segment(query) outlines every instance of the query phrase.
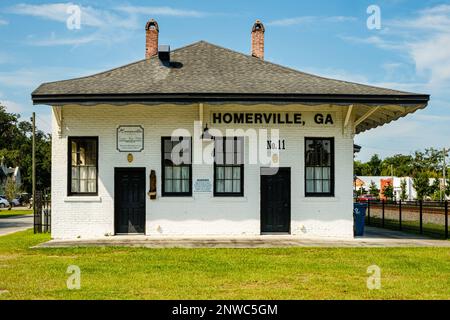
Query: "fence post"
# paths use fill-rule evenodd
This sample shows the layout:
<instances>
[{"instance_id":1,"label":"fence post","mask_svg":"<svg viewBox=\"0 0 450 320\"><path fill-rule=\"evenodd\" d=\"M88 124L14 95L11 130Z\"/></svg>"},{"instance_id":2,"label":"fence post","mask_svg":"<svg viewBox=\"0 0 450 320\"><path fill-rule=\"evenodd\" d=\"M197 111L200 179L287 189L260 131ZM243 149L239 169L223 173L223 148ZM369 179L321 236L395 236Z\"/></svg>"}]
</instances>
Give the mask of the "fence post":
<instances>
[{"instance_id":1,"label":"fence post","mask_svg":"<svg viewBox=\"0 0 450 320\"><path fill-rule=\"evenodd\" d=\"M47 194L45 190L43 193L44 200L43 198L43 207L44 221L43 232L46 233L48 232L48 213L47 198Z\"/></svg>"},{"instance_id":2,"label":"fence post","mask_svg":"<svg viewBox=\"0 0 450 320\"><path fill-rule=\"evenodd\" d=\"M399 230L402 230L402 202L403 201L399 200Z\"/></svg>"},{"instance_id":3,"label":"fence post","mask_svg":"<svg viewBox=\"0 0 450 320\"><path fill-rule=\"evenodd\" d=\"M370 201L368 198L367 203L367 222L369 226L370 224Z\"/></svg>"},{"instance_id":4,"label":"fence post","mask_svg":"<svg viewBox=\"0 0 450 320\"><path fill-rule=\"evenodd\" d=\"M419 200L419 204L420 220L420 234L424 233L423 232L423 208L422 204L423 204L422 200Z\"/></svg>"},{"instance_id":5,"label":"fence post","mask_svg":"<svg viewBox=\"0 0 450 320\"><path fill-rule=\"evenodd\" d=\"M43 215L42 206L42 192L40 191L35 190L33 199L34 215L35 216L34 223L34 233L42 233L42 213Z\"/></svg>"},{"instance_id":6,"label":"fence post","mask_svg":"<svg viewBox=\"0 0 450 320\"><path fill-rule=\"evenodd\" d=\"M384 229L385 215L385 201L386 200L382 199L382 226Z\"/></svg>"},{"instance_id":7,"label":"fence post","mask_svg":"<svg viewBox=\"0 0 450 320\"><path fill-rule=\"evenodd\" d=\"M448 239L449 239L448 221L448 201L446 200L444 204L445 212L445 238Z\"/></svg>"}]
</instances>

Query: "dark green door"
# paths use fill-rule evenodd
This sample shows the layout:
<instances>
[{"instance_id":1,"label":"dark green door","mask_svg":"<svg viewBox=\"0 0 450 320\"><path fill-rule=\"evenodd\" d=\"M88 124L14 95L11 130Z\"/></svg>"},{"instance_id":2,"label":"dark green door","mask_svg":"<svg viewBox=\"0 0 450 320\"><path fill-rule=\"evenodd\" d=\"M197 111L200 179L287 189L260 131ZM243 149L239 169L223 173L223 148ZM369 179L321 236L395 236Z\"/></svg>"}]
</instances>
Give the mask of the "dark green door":
<instances>
[{"instance_id":1,"label":"dark green door","mask_svg":"<svg viewBox=\"0 0 450 320\"><path fill-rule=\"evenodd\" d=\"M291 215L290 209L291 205L290 168L279 168L275 174L272 172L265 173L270 170L262 170L261 175L261 233L290 233Z\"/></svg>"},{"instance_id":2,"label":"dark green door","mask_svg":"<svg viewBox=\"0 0 450 320\"><path fill-rule=\"evenodd\" d=\"M145 233L145 220L146 210L145 203L146 199L145 184L145 168L128 168L124 169L120 168L115 168L115 229L116 233Z\"/></svg>"}]
</instances>

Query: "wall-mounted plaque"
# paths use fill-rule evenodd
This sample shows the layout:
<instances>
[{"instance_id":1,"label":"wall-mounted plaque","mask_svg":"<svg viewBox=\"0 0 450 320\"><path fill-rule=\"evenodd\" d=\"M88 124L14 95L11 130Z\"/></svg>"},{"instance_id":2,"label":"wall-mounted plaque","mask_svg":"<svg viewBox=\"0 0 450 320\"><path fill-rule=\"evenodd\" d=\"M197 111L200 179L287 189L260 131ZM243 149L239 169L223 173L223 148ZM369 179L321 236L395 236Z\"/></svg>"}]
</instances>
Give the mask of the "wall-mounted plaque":
<instances>
[{"instance_id":1,"label":"wall-mounted plaque","mask_svg":"<svg viewBox=\"0 0 450 320\"><path fill-rule=\"evenodd\" d=\"M117 127L117 150L120 152L140 152L144 150L144 128L139 125L126 125Z\"/></svg>"},{"instance_id":2,"label":"wall-mounted plaque","mask_svg":"<svg viewBox=\"0 0 450 320\"><path fill-rule=\"evenodd\" d=\"M127 155L127 161L130 163L132 163L134 159L133 155L130 153Z\"/></svg>"},{"instance_id":3,"label":"wall-mounted plaque","mask_svg":"<svg viewBox=\"0 0 450 320\"><path fill-rule=\"evenodd\" d=\"M194 185L194 192L197 193L207 193L212 192L212 184L210 179L206 178L207 179L196 179Z\"/></svg>"}]
</instances>

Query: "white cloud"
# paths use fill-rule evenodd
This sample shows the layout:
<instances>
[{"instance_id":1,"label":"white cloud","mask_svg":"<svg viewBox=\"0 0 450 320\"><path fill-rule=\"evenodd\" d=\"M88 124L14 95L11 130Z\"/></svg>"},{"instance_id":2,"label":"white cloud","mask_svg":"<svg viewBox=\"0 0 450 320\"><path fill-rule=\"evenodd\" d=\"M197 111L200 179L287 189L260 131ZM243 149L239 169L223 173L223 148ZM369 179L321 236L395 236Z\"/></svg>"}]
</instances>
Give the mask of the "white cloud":
<instances>
[{"instance_id":1,"label":"white cloud","mask_svg":"<svg viewBox=\"0 0 450 320\"><path fill-rule=\"evenodd\" d=\"M0 105L5 106L6 112L11 113L15 113L20 115L20 120L29 120L31 117L33 111L36 112L36 126L38 130L41 130L47 133L51 133L51 124L52 120L51 115L50 108L44 108L34 109L30 102L30 104L24 104L11 100L4 100L0 99Z\"/></svg>"},{"instance_id":2,"label":"white cloud","mask_svg":"<svg viewBox=\"0 0 450 320\"><path fill-rule=\"evenodd\" d=\"M194 10L177 9L169 7L162 7L140 6L134 6L129 5L125 6L121 6L116 8L116 10L128 13L129 14L145 15L162 16L185 17L203 17L207 15L207 13Z\"/></svg>"},{"instance_id":3,"label":"white cloud","mask_svg":"<svg viewBox=\"0 0 450 320\"><path fill-rule=\"evenodd\" d=\"M450 136L450 128L447 121L438 121L434 120L434 116L428 116L423 114L427 110L424 110L381 127L376 128L355 136L355 143L362 146L361 151L357 158L367 162L374 153L378 153L382 158L396 154L410 154L417 150L422 150L431 146L437 148L448 147L448 136Z\"/></svg>"},{"instance_id":4,"label":"white cloud","mask_svg":"<svg viewBox=\"0 0 450 320\"><path fill-rule=\"evenodd\" d=\"M38 73L34 71L22 69L8 72L0 72L0 85L3 87L32 87L37 85L40 81L40 77Z\"/></svg>"},{"instance_id":5,"label":"white cloud","mask_svg":"<svg viewBox=\"0 0 450 320\"><path fill-rule=\"evenodd\" d=\"M446 34L438 34L427 40L422 40L415 42L409 44L409 53L415 61L417 71L420 73L429 73L430 77L430 85L435 87L444 85L448 80L450 83L450 33Z\"/></svg>"},{"instance_id":6,"label":"white cloud","mask_svg":"<svg viewBox=\"0 0 450 320\"><path fill-rule=\"evenodd\" d=\"M366 38L362 38L350 36L340 36L340 38L349 42L373 45L383 49L394 50L403 50L405 45L396 41L390 41L383 38L379 36L371 36Z\"/></svg>"},{"instance_id":7,"label":"white cloud","mask_svg":"<svg viewBox=\"0 0 450 320\"><path fill-rule=\"evenodd\" d=\"M312 74L319 75L326 78L334 79L352 82L355 82L364 84L368 84L369 82L368 78L365 75L353 73L343 69L329 68L321 69L323 68L298 68L298 69L306 72Z\"/></svg>"},{"instance_id":8,"label":"white cloud","mask_svg":"<svg viewBox=\"0 0 450 320\"><path fill-rule=\"evenodd\" d=\"M134 29L138 27L135 16L142 15L164 16L183 17L204 17L207 13L194 10L189 10L177 9L170 7L159 7L137 6L128 5L117 7L111 10L103 10L89 6L79 6L81 11L81 25L84 26L104 28L125 28ZM66 3L46 4L35 5L27 4L18 4L7 9L6 12L21 15L32 16L54 21L65 23L70 15L67 11L70 6L77 5L71 2Z\"/></svg>"},{"instance_id":9,"label":"white cloud","mask_svg":"<svg viewBox=\"0 0 450 320\"><path fill-rule=\"evenodd\" d=\"M288 26L304 24L313 22L315 19L315 17L309 16L302 16L304 17L287 18L271 21L266 25L277 26Z\"/></svg>"},{"instance_id":10,"label":"white cloud","mask_svg":"<svg viewBox=\"0 0 450 320\"><path fill-rule=\"evenodd\" d=\"M417 76L427 79L427 86L433 90L450 86L450 5L440 5L418 11L414 17L386 21L384 28L378 35L365 38L347 37L341 37L345 40L350 42L368 44L387 50L395 50L402 54L405 54L415 66Z\"/></svg>"},{"instance_id":11,"label":"white cloud","mask_svg":"<svg viewBox=\"0 0 450 320\"><path fill-rule=\"evenodd\" d=\"M42 39L32 40L28 40L28 45L41 46L62 46L66 45L73 46L77 46L94 42L99 41L106 40L99 34L94 33L86 36L67 38L69 37L63 38L57 38L53 32L50 37ZM115 37L114 40L118 40Z\"/></svg>"},{"instance_id":12,"label":"white cloud","mask_svg":"<svg viewBox=\"0 0 450 320\"><path fill-rule=\"evenodd\" d=\"M345 22L349 22L357 20L355 17L343 16L332 16L328 17L310 16L301 16L299 17L287 18L276 20L271 21L266 25L275 26L287 26L307 24L319 22L328 22L332 23Z\"/></svg>"},{"instance_id":13,"label":"white cloud","mask_svg":"<svg viewBox=\"0 0 450 320\"><path fill-rule=\"evenodd\" d=\"M67 11L69 7L75 5L69 1L68 3L42 4L37 5L25 4L18 4L7 9L6 12L21 15L32 16L54 21L59 22L66 23L66 22L70 15ZM98 10L91 7L79 6L81 10L81 22L83 26L97 27L101 27L110 20L114 18L112 15L105 11Z\"/></svg>"},{"instance_id":14,"label":"white cloud","mask_svg":"<svg viewBox=\"0 0 450 320\"><path fill-rule=\"evenodd\" d=\"M127 5L105 10L88 6L80 6L81 16L81 29L87 27L88 32L72 32L62 37L56 37L53 33L50 37L38 39L34 36L29 37L27 44L35 46L77 46L100 41L109 43L123 41L131 36L129 30L136 30L142 28L140 16L157 16L190 17L198 18L207 15L207 13L194 10L183 10L165 6L166 7L136 6ZM71 2L65 3L43 4L36 5L30 4L18 4L6 9L6 12L15 14L40 18L66 24L67 20L71 14L67 12L69 7L75 4Z\"/></svg>"},{"instance_id":15,"label":"white cloud","mask_svg":"<svg viewBox=\"0 0 450 320\"><path fill-rule=\"evenodd\" d=\"M423 31L434 31L447 32L450 25L450 17L445 15L438 15L431 14L427 15L423 15L415 19L395 20L388 21L387 23L390 28L396 28L413 29Z\"/></svg>"},{"instance_id":16,"label":"white cloud","mask_svg":"<svg viewBox=\"0 0 450 320\"><path fill-rule=\"evenodd\" d=\"M19 103L9 100L0 100L0 105L4 106L6 107L6 111L10 113L20 113L24 111L25 110L24 106Z\"/></svg>"},{"instance_id":17,"label":"white cloud","mask_svg":"<svg viewBox=\"0 0 450 320\"><path fill-rule=\"evenodd\" d=\"M402 67L404 64L396 62L387 62L382 65L382 66L385 70L389 71L393 71L398 69Z\"/></svg>"},{"instance_id":18,"label":"white cloud","mask_svg":"<svg viewBox=\"0 0 450 320\"><path fill-rule=\"evenodd\" d=\"M429 14L450 14L450 5L437 5L437 6L429 8L424 9L420 11L421 13L426 15Z\"/></svg>"},{"instance_id":19,"label":"white cloud","mask_svg":"<svg viewBox=\"0 0 450 320\"><path fill-rule=\"evenodd\" d=\"M0 26L8 25L9 23L7 20L1 19L0 20Z\"/></svg>"},{"instance_id":20,"label":"white cloud","mask_svg":"<svg viewBox=\"0 0 450 320\"><path fill-rule=\"evenodd\" d=\"M319 75L326 78L341 80L351 82L384 88L388 88L401 91L412 92L422 92L427 84L422 83L418 82L399 82L391 81L375 82L370 80L366 75L350 72L348 70L329 68L324 69L310 68L297 68L307 72L313 74ZM402 64L396 63L382 65L384 66L387 65L391 68L397 68L402 66Z\"/></svg>"},{"instance_id":21,"label":"white cloud","mask_svg":"<svg viewBox=\"0 0 450 320\"><path fill-rule=\"evenodd\" d=\"M94 70L84 70L67 67L62 68L56 67L37 67L32 68L25 68L9 71L0 71L0 86L4 91L7 88L14 88L15 91L19 88L23 88L29 90L29 93L39 85L44 82L54 81L76 77L84 76L92 73Z\"/></svg>"},{"instance_id":22,"label":"white cloud","mask_svg":"<svg viewBox=\"0 0 450 320\"><path fill-rule=\"evenodd\" d=\"M3 52L0 52L0 64L2 64L10 62L14 60L12 57L7 54Z\"/></svg>"},{"instance_id":23,"label":"white cloud","mask_svg":"<svg viewBox=\"0 0 450 320\"><path fill-rule=\"evenodd\" d=\"M418 114L416 115L415 116L416 121L417 120L429 122L431 121L444 122L450 122L450 116L439 115L423 114Z\"/></svg>"}]
</instances>

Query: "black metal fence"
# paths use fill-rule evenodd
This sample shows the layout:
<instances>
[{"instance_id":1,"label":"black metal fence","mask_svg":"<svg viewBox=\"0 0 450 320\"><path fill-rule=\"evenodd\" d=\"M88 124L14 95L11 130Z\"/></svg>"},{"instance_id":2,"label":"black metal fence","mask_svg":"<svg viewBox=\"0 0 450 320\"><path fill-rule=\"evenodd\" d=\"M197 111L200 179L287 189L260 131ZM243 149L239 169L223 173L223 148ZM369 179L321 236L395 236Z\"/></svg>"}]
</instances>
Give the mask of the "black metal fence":
<instances>
[{"instance_id":1,"label":"black metal fence","mask_svg":"<svg viewBox=\"0 0 450 320\"><path fill-rule=\"evenodd\" d=\"M49 190L45 190L43 191L36 191L35 199L33 199L34 203L34 233L51 233L51 199Z\"/></svg>"},{"instance_id":2,"label":"black metal fence","mask_svg":"<svg viewBox=\"0 0 450 320\"><path fill-rule=\"evenodd\" d=\"M366 225L373 226L417 233L427 235L438 238L449 239L449 233L448 218L449 214L448 201L423 201L419 200L415 201L385 201L387 200L375 201L372 200L367 202L368 206L366 213Z\"/></svg>"}]
</instances>

